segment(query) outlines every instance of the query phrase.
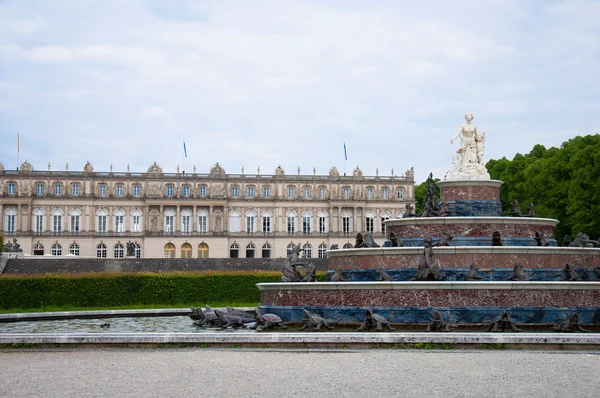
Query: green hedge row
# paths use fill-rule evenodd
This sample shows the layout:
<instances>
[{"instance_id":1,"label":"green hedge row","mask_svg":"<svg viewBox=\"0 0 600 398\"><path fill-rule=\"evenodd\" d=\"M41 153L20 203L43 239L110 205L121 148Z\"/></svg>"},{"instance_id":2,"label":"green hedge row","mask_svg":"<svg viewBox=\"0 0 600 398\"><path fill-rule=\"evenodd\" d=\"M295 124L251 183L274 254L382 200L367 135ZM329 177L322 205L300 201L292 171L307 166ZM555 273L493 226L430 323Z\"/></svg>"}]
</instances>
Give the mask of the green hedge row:
<instances>
[{"instance_id":1,"label":"green hedge row","mask_svg":"<svg viewBox=\"0 0 600 398\"><path fill-rule=\"evenodd\" d=\"M172 272L157 274L146 273L126 274L77 274L32 276L8 275L0 277L0 309L21 308L41 308L49 306L98 307L137 305L168 305L219 302L244 302L248 303L260 301L260 293L254 284L264 282L281 282L281 272L204 272L192 273Z\"/></svg>"}]
</instances>

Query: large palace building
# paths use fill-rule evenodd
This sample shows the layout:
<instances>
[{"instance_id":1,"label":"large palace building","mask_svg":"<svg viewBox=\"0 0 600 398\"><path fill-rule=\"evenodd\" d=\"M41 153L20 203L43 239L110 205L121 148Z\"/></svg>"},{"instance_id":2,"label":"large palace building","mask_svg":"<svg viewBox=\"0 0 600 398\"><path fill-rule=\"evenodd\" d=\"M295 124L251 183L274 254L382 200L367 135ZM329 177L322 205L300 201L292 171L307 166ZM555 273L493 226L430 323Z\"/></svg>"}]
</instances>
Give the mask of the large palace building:
<instances>
[{"instance_id":1,"label":"large palace building","mask_svg":"<svg viewBox=\"0 0 600 398\"><path fill-rule=\"evenodd\" d=\"M403 176L367 176L357 167L351 176L341 176L334 166L327 175L296 175L286 174L280 166L273 175L251 174L227 174L218 163L206 174L181 172L165 173L155 162L143 173L129 172L100 172L95 172L89 161L81 171L44 171L35 170L26 160L17 170L6 170L0 161L0 229L8 240L16 237L26 255L80 256L118 258L126 256L126 243L133 242L136 256L142 258L175 257L191 258L262 257L285 257L288 245L292 242L303 245L305 257L323 257L327 249L336 243L341 248L353 245L357 232L371 232L381 245L385 237L384 220L402 216L407 204L414 205L414 171L409 169Z\"/></svg>"}]
</instances>

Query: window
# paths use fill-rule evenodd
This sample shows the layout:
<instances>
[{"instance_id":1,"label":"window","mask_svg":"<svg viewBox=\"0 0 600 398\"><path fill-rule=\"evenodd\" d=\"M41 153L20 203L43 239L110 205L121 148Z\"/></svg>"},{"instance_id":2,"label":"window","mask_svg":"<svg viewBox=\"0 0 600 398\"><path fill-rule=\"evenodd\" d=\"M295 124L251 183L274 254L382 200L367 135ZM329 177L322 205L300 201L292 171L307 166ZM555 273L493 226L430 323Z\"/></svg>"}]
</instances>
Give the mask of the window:
<instances>
[{"instance_id":1,"label":"window","mask_svg":"<svg viewBox=\"0 0 600 398\"><path fill-rule=\"evenodd\" d=\"M239 246L237 243L233 243L230 247L230 258L238 258L239 256Z\"/></svg>"},{"instance_id":2,"label":"window","mask_svg":"<svg viewBox=\"0 0 600 398\"><path fill-rule=\"evenodd\" d=\"M200 243L198 246L197 251L198 249L198 258L208 258L209 252L209 246L205 243Z\"/></svg>"},{"instance_id":3,"label":"window","mask_svg":"<svg viewBox=\"0 0 600 398\"><path fill-rule=\"evenodd\" d=\"M238 187L232 187L231 190L231 196L234 197L238 197Z\"/></svg>"},{"instance_id":4,"label":"window","mask_svg":"<svg viewBox=\"0 0 600 398\"><path fill-rule=\"evenodd\" d=\"M270 258L271 256L271 246L269 243L265 243L262 247L262 258Z\"/></svg>"},{"instance_id":5,"label":"window","mask_svg":"<svg viewBox=\"0 0 600 398\"><path fill-rule=\"evenodd\" d=\"M52 212L52 232L56 234L60 234L62 231L62 210L56 209L55 208Z\"/></svg>"},{"instance_id":6,"label":"window","mask_svg":"<svg viewBox=\"0 0 600 398\"><path fill-rule=\"evenodd\" d=\"M12 208L5 210L5 232L8 233L15 233L16 231L16 220L17 210L13 208Z\"/></svg>"},{"instance_id":7,"label":"window","mask_svg":"<svg viewBox=\"0 0 600 398\"><path fill-rule=\"evenodd\" d=\"M187 212L182 212L182 216L181 220L182 226L181 224L182 232L188 235L191 231L191 214L187 214ZM191 248L190 246L190 250L191 252Z\"/></svg>"},{"instance_id":8,"label":"window","mask_svg":"<svg viewBox=\"0 0 600 398\"><path fill-rule=\"evenodd\" d=\"M256 247L255 246L253 243L249 243L246 247L246 258L254 258L255 256Z\"/></svg>"},{"instance_id":9,"label":"window","mask_svg":"<svg viewBox=\"0 0 600 398\"><path fill-rule=\"evenodd\" d=\"M41 243L37 242L33 247L33 255L44 255L44 247Z\"/></svg>"},{"instance_id":10,"label":"window","mask_svg":"<svg viewBox=\"0 0 600 398\"><path fill-rule=\"evenodd\" d=\"M312 246L308 243L303 246L303 258L312 258Z\"/></svg>"},{"instance_id":11,"label":"window","mask_svg":"<svg viewBox=\"0 0 600 398\"><path fill-rule=\"evenodd\" d=\"M404 188L398 188L397 193L397 198L400 199L404 199Z\"/></svg>"},{"instance_id":12,"label":"window","mask_svg":"<svg viewBox=\"0 0 600 398\"><path fill-rule=\"evenodd\" d=\"M348 199L350 196L350 188L348 187L343 187L343 197L344 199Z\"/></svg>"},{"instance_id":13,"label":"window","mask_svg":"<svg viewBox=\"0 0 600 398\"><path fill-rule=\"evenodd\" d=\"M240 227L241 219L241 213L238 211L231 211L229 215L230 226L229 230L233 233L237 233L241 231L241 225Z\"/></svg>"},{"instance_id":14,"label":"window","mask_svg":"<svg viewBox=\"0 0 600 398\"><path fill-rule=\"evenodd\" d=\"M369 211L370 212L366 212L365 217L366 215L365 222L365 228L367 233L374 233L374 226L375 214Z\"/></svg>"},{"instance_id":15,"label":"window","mask_svg":"<svg viewBox=\"0 0 600 398\"><path fill-rule=\"evenodd\" d=\"M44 193L44 184L42 183L37 183L36 186L36 194L39 195L43 195Z\"/></svg>"},{"instance_id":16,"label":"window","mask_svg":"<svg viewBox=\"0 0 600 398\"><path fill-rule=\"evenodd\" d=\"M105 244L103 243L101 243L96 246L96 257L101 258L106 258L107 256L107 248Z\"/></svg>"},{"instance_id":17,"label":"window","mask_svg":"<svg viewBox=\"0 0 600 398\"><path fill-rule=\"evenodd\" d=\"M386 211L385 211L380 214L381 220L381 229L382 233L386 233L386 226L384 222L390 218L390 213Z\"/></svg>"},{"instance_id":18,"label":"window","mask_svg":"<svg viewBox=\"0 0 600 398\"><path fill-rule=\"evenodd\" d=\"M270 197L270 187L264 187L263 190L263 197L268 198L266 197Z\"/></svg>"},{"instance_id":19,"label":"window","mask_svg":"<svg viewBox=\"0 0 600 398\"><path fill-rule=\"evenodd\" d=\"M113 254L114 258L123 258L124 256L124 247L121 243L117 243L114 247Z\"/></svg>"},{"instance_id":20,"label":"window","mask_svg":"<svg viewBox=\"0 0 600 398\"><path fill-rule=\"evenodd\" d=\"M190 195L190 186L186 185L184 185L183 188L183 196L185 197L189 197ZM191 252L191 246L190 248L190 254Z\"/></svg>"},{"instance_id":21,"label":"window","mask_svg":"<svg viewBox=\"0 0 600 398\"><path fill-rule=\"evenodd\" d=\"M292 234L296 232L296 213L292 211L290 211L286 213L286 216L287 226L286 231L291 234Z\"/></svg>"},{"instance_id":22,"label":"window","mask_svg":"<svg viewBox=\"0 0 600 398\"><path fill-rule=\"evenodd\" d=\"M346 243L345 245L344 243L343 249L349 249L353 248L353 245L350 243Z\"/></svg>"},{"instance_id":23,"label":"window","mask_svg":"<svg viewBox=\"0 0 600 398\"><path fill-rule=\"evenodd\" d=\"M324 217L320 216L318 219L319 229L319 233L323 234L326 233L327 233L327 221L326 217Z\"/></svg>"},{"instance_id":24,"label":"window","mask_svg":"<svg viewBox=\"0 0 600 398\"><path fill-rule=\"evenodd\" d=\"M135 233L138 233L142 231L141 226L142 213L141 210L137 209L131 212L131 231Z\"/></svg>"},{"instance_id":25,"label":"window","mask_svg":"<svg viewBox=\"0 0 600 398\"><path fill-rule=\"evenodd\" d=\"M305 234L310 234L312 231L312 214L309 212L307 212L303 215L302 220L302 232Z\"/></svg>"},{"instance_id":26,"label":"window","mask_svg":"<svg viewBox=\"0 0 600 398\"><path fill-rule=\"evenodd\" d=\"M206 186L200 186L199 189L199 196L202 197L206 197Z\"/></svg>"},{"instance_id":27,"label":"window","mask_svg":"<svg viewBox=\"0 0 600 398\"><path fill-rule=\"evenodd\" d=\"M97 211L97 232L102 233L106 233L107 231L107 220L108 212L104 209Z\"/></svg>"},{"instance_id":28,"label":"window","mask_svg":"<svg viewBox=\"0 0 600 398\"><path fill-rule=\"evenodd\" d=\"M208 212L205 210L200 210L198 214L198 232L203 233L207 233L208 231Z\"/></svg>"},{"instance_id":29,"label":"window","mask_svg":"<svg viewBox=\"0 0 600 398\"><path fill-rule=\"evenodd\" d=\"M272 232L272 218L270 213L263 213L262 216L262 232L267 234Z\"/></svg>"},{"instance_id":30,"label":"window","mask_svg":"<svg viewBox=\"0 0 600 398\"><path fill-rule=\"evenodd\" d=\"M61 195L62 191L62 188L60 184L54 184L54 191L55 195Z\"/></svg>"},{"instance_id":31,"label":"window","mask_svg":"<svg viewBox=\"0 0 600 398\"><path fill-rule=\"evenodd\" d=\"M79 184L73 184L72 187L72 195L77 196L79 195Z\"/></svg>"},{"instance_id":32,"label":"window","mask_svg":"<svg viewBox=\"0 0 600 398\"><path fill-rule=\"evenodd\" d=\"M289 198L293 198L294 196L294 187L288 187L288 196Z\"/></svg>"},{"instance_id":33,"label":"window","mask_svg":"<svg viewBox=\"0 0 600 398\"><path fill-rule=\"evenodd\" d=\"M51 254L54 256L58 256L62 255L62 247L60 244L56 243L51 246Z\"/></svg>"},{"instance_id":34,"label":"window","mask_svg":"<svg viewBox=\"0 0 600 398\"><path fill-rule=\"evenodd\" d=\"M123 190L123 185L117 185L116 188L116 194L118 197L122 197L123 196L124 188Z\"/></svg>"},{"instance_id":35,"label":"window","mask_svg":"<svg viewBox=\"0 0 600 398\"><path fill-rule=\"evenodd\" d=\"M183 243L181 247L181 258L192 258L192 246L188 243Z\"/></svg>"},{"instance_id":36,"label":"window","mask_svg":"<svg viewBox=\"0 0 600 398\"><path fill-rule=\"evenodd\" d=\"M15 193L15 183L8 183L7 190L8 188L8 194L10 195L14 195Z\"/></svg>"},{"instance_id":37,"label":"window","mask_svg":"<svg viewBox=\"0 0 600 398\"><path fill-rule=\"evenodd\" d=\"M304 198L306 199L310 198L310 188L308 187L304 187Z\"/></svg>"},{"instance_id":38,"label":"window","mask_svg":"<svg viewBox=\"0 0 600 398\"><path fill-rule=\"evenodd\" d=\"M136 259L137 258L141 258L141 247L139 243L137 243L136 242L134 251Z\"/></svg>"},{"instance_id":39,"label":"window","mask_svg":"<svg viewBox=\"0 0 600 398\"><path fill-rule=\"evenodd\" d=\"M324 187L320 187L319 190L319 196L322 200L323 199L326 197L326 188Z\"/></svg>"},{"instance_id":40,"label":"window","mask_svg":"<svg viewBox=\"0 0 600 398\"><path fill-rule=\"evenodd\" d=\"M327 249L327 245L324 243L323 243L319 245L318 250L318 258L325 258Z\"/></svg>"},{"instance_id":41,"label":"window","mask_svg":"<svg viewBox=\"0 0 600 398\"><path fill-rule=\"evenodd\" d=\"M115 232L119 233L123 233L124 231L124 217L125 213L123 210L119 209L114 212L114 220Z\"/></svg>"},{"instance_id":42,"label":"window","mask_svg":"<svg viewBox=\"0 0 600 398\"><path fill-rule=\"evenodd\" d=\"M164 247L164 257L167 258L175 258L175 245L171 243L167 243Z\"/></svg>"},{"instance_id":43,"label":"window","mask_svg":"<svg viewBox=\"0 0 600 398\"><path fill-rule=\"evenodd\" d=\"M107 189L106 185L102 184L100 186L99 184L98 190L99 196L103 197L107 195L106 194Z\"/></svg>"},{"instance_id":44,"label":"window","mask_svg":"<svg viewBox=\"0 0 600 398\"><path fill-rule=\"evenodd\" d=\"M141 186L139 185L134 185L133 188L133 196L138 197L142 196L141 195Z\"/></svg>"},{"instance_id":45,"label":"window","mask_svg":"<svg viewBox=\"0 0 600 398\"><path fill-rule=\"evenodd\" d=\"M247 190L247 196L251 198L254 197L254 187L248 187Z\"/></svg>"},{"instance_id":46,"label":"window","mask_svg":"<svg viewBox=\"0 0 600 398\"><path fill-rule=\"evenodd\" d=\"M389 197L389 192L388 188L384 187L383 189L382 187L382 198L384 199L388 199Z\"/></svg>"},{"instance_id":47,"label":"window","mask_svg":"<svg viewBox=\"0 0 600 398\"><path fill-rule=\"evenodd\" d=\"M76 243L74 243L69 246L69 254L77 256L81 255L80 254L80 245Z\"/></svg>"},{"instance_id":48,"label":"window","mask_svg":"<svg viewBox=\"0 0 600 398\"><path fill-rule=\"evenodd\" d=\"M167 185L167 197L173 197L173 192L174 190L172 185Z\"/></svg>"},{"instance_id":49,"label":"window","mask_svg":"<svg viewBox=\"0 0 600 398\"><path fill-rule=\"evenodd\" d=\"M35 234L43 234L45 229L45 214L44 210L38 208L34 210L33 215L33 229Z\"/></svg>"},{"instance_id":50,"label":"window","mask_svg":"<svg viewBox=\"0 0 600 398\"><path fill-rule=\"evenodd\" d=\"M374 195L374 193L373 188L367 188L367 199L373 199Z\"/></svg>"},{"instance_id":51,"label":"window","mask_svg":"<svg viewBox=\"0 0 600 398\"><path fill-rule=\"evenodd\" d=\"M175 214L173 210L169 210L165 212L164 221L165 221L164 228L164 232L167 233L172 233L175 231L174 226L175 228L174 222L175 218Z\"/></svg>"},{"instance_id":52,"label":"window","mask_svg":"<svg viewBox=\"0 0 600 398\"><path fill-rule=\"evenodd\" d=\"M252 234L256 232L255 228L256 220L256 213L252 212L247 212L246 215L246 231L248 234Z\"/></svg>"},{"instance_id":53,"label":"window","mask_svg":"<svg viewBox=\"0 0 600 398\"><path fill-rule=\"evenodd\" d=\"M71 224L69 230L73 234L78 234L80 230L80 223L79 219L80 219L79 213L71 213Z\"/></svg>"},{"instance_id":54,"label":"window","mask_svg":"<svg viewBox=\"0 0 600 398\"><path fill-rule=\"evenodd\" d=\"M342 215L342 233L345 234L349 234L350 232L350 217L346 215Z\"/></svg>"}]
</instances>

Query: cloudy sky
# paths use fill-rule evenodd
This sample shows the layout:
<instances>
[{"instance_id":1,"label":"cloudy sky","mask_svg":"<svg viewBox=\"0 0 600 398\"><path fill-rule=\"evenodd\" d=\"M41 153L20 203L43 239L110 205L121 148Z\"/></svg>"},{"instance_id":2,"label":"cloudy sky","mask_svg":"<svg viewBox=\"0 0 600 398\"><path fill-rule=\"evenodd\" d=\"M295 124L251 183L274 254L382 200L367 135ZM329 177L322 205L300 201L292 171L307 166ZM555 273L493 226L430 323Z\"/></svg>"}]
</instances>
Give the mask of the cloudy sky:
<instances>
[{"instance_id":1,"label":"cloudy sky","mask_svg":"<svg viewBox=\"0 0 600 398\"><path fill-rule=\"evenodd\" d=\"M327 174L331 165L350 173L358 164L366 175L397 173L414 166L417 182L423 181L430 171L440 178L451 165L451 156L459 143L449 144L467 112L475 114L474 124L487 133L486 159L528 153L536 143L554 147L575 136L600 133L600 1L502 0L405 1L319 0L311 1L93 0L0 0L0 160L10 169L17 167L17 131L20 135L20 162L27 159L38 169L64 170L66 162L79 171L88 159L98 171L123 170L144 171L155 160L168 172L175 172L177 165L206 173L212 164L220 162L228 173L253 173L272 174L279 163L288 172ZM182 158L185 139L188 157ZM346 142L348 161L343 161Z\"/></svg>"}]
</instances>

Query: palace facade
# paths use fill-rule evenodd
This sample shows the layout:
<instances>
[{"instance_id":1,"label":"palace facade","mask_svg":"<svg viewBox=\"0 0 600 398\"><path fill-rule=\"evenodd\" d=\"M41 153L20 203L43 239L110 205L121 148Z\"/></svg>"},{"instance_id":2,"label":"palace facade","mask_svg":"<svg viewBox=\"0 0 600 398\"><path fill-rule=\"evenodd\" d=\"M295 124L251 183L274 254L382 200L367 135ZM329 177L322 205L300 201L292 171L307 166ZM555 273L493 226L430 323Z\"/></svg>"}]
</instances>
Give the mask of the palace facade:
<instances>
[{"instance_id":1,"label":"palace facade","mask_svg":"<svg viewBox=\"0 0 600 398\"><path fill-rule=\"evenodd\" d=\"M36 170L26 161L16 170L6 170L0 161L0 229L8 240L16 237L26 255L74 256L120 258L127 255L126 242L134 242L136 258L177 257L191 258L262 257L284 257L291 242L303 245L305 257L323 257L327 249L333 245L352 247L357 232L370 232L381 245L385 237L385 220L402 216L407 203L414 206L414 170L409 170L402 176L367 176L357 167L350 176L341 176L334 166L327 175L297 175L287 175L281 167L276 168L274 175L250 174L228 174L217 162L207 174L181 172L165 173L155 162L143 173L129 172L101 172L96 172L89 162L79 171Z\"/></svg>"}]
</instances>

